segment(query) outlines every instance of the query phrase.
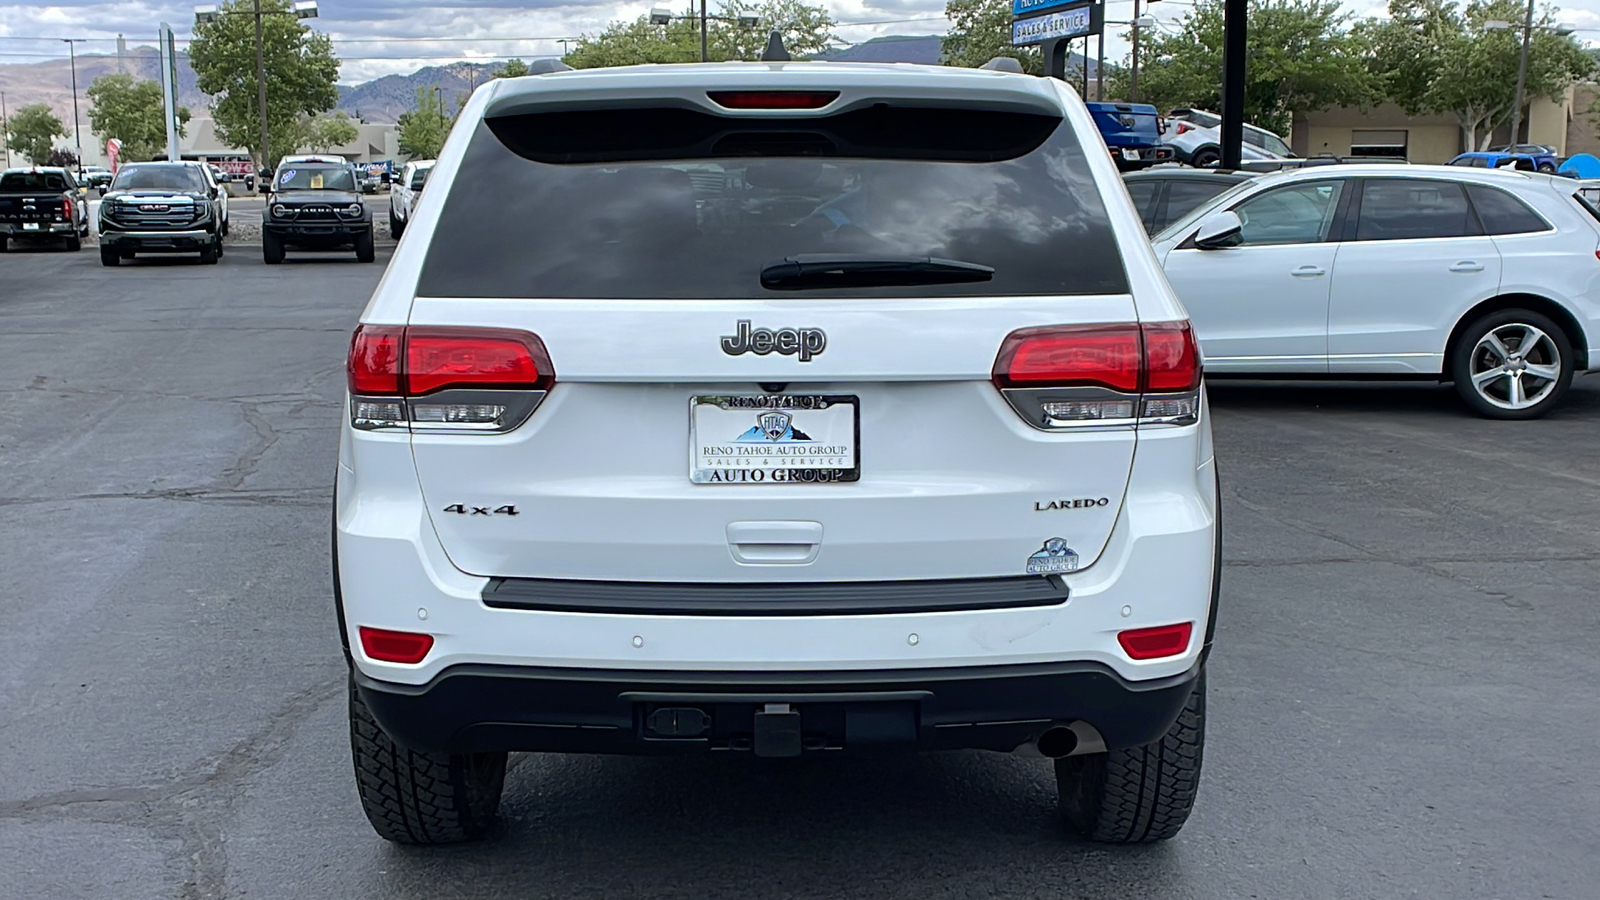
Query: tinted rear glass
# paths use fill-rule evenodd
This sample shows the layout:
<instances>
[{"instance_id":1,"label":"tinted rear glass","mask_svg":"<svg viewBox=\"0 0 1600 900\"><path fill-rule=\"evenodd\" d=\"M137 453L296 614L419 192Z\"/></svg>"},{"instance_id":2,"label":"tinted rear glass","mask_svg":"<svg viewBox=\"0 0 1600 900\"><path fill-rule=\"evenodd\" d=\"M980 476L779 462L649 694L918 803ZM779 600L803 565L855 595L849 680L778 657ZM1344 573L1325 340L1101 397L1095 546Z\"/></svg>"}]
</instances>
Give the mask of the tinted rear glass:
<instances>
[{"instance_id":1,"label":"tinted rear glass","mask_svg":"<svg viewBox=\"0 0 1600 900\"><path fill-rule=\"evenodd\" d=\"M793 297L761 286L762 268L798 254L936 257L993 267L993 280L977 283L811 290L802 295L884 297L1125 293L1128 282L1102 200L1089 172L1084 149L1060 119L1030 114L879 107L820 119L730 119L674 108L523 114L480 123L444 200L417 288L425 296L659 299Z\"/></svg>"},{"instance_id":2,"label":"tinted rear glass","mask_svg":"<svg viewBox=\"0 0 1600 900\"><path fill-rule=\"evenodd\" d=\"M59 192L69 190L67 179L59 173L27 172L12 172L0 176L0 191L13 192L41 191L46 192Z\"/></svg>"},{"instance_id":3,"label":"tinted rear glass","mask_svg":"<svg viewBox=\"0 0 1600 900\"><path fill-rule=\"evenodd\" d=\"M353 169L347 166L319 164L305 164L285 163L277 176L276 191L315 190L325 190L350 192L356 189Z\"/></svg>"},{"instance_id":4,"label":"tinted rear glass","mask_svg":"<svg viewBox=\"0 0 1600 900\"><path fill-rule=\"evenodd\" d=\"M203 192L206 188L203 177L196 168L188 166L135 166L122 168L112 185L114 190L169 190L185 192Z\"/></svg>"},{"instance_id":5,"label":"tinted rear glass","mask_svg":"<svg viewBox=\"0 0 1600 900\"><path fill-rule=\"evenodd\" d=\"M1469 196L1485 232L1492 235L1504 235L1547 231L1551 227L1519 198L1502 190L1484 185L1467 185Z\"/></svg>"}]
</instances>

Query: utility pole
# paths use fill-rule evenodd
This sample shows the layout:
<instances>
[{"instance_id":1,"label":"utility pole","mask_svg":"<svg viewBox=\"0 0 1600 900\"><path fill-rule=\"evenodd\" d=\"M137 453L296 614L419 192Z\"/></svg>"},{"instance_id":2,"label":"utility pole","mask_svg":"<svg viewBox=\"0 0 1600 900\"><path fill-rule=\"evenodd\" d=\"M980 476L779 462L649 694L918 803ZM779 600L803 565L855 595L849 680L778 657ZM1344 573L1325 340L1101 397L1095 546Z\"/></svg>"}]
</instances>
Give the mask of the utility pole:
<instances>
[{"instance_id":1,"label":"utility pole","mask_svg":"<svg viewBox=\"0 0 1600 900\"><path fill-rule=\"evenodd\" d=\"M270 164L269 137L267 107L267 92L264 61L263 13L259 0L253 0L253 14L254 20L256 68L261 154L261 165L263 170L272 168Z\"/></svg>"},{"instance_id":2,"label":"utility pole","mask_svg":"<svg viewBox=\"0 0 1600 900\"><path fill-rule=\"evenodd\" d=\"M1103 32L1097 36L1096 95L1096 101L1104 101L1104 37Z\"/></svg>"},{"instance_id":3,"label":"utility pole","mask_svg":"<svg viewBox=\"0 0 1600 900\"><path fill-rule=\"evenodd\" d=\"M1133 4L1131 44L1131 71L1129 97L1129 102L1137 102L1139 98L1138 83L1138 78L1140 66L1140 29L1138 23L1140 12L1140 0L1133 0Z\"/></svg>"},{"instance_id":4,"label":"utility pole","mask_svg":"<svg viewBox=\"0 0 1600 900\"><path fill-rule=\"evenodd\" d=\"M1522 111L1525 100L1525 90L1530 41L1533 28L1534 8L1534 0L1528 0L1522 38L1518 73L1515 91L1515 100L1512 116L1508 144L1515 145L1520 141L1519 132L1522 120Z\"/></svg>"},{"instance_id":5,"label":"utility pole","mask_svg":"<svg viewBox=\"0 0 1600 900\"><path fill-rule=\"evenodd\" d=\"M708 23L707 0L700 0L700 62L708 62Z\"/></svg>"},{"instance_id":6,"label":"utility pole","mask_svg":"<svg viewBox=\"0 0 1600 900\"><path fill-rule=\"evenodd\" d=\"M79 110L75 60L75 43L84 39L60 39L69 44L69 56L71 60L74 118L74 135L78 162L77 165L80 176L82 174L83 160L82 161L81 124ZM1526 56L1526 44L1524 50L1524 63Z\"/></svg>"},{"instance_id":7,"label":"utility pole","mask_svg":"<svg viewBox=\"0 0 1600 900\"><path fill-rule=\"evenodd\" d=\"M1240 168L1242 155L1248 16L1248 0L1225 0L1224 25L1223 81L1220 138L1222 156L1220 165L1228 170Z\"/></svg>"},{"instance_id":8,"label":"utility pole","mask_svg":"<svg viewBox=\"0 0 1600 900\"><path fill-rule=\"evenodd\" d=\"M5 143L5 164L7 168L11 168L11 156L8 114L6 112L5 97L4 92L0 92L0 137Z\"/></svg>"}]
</instances>

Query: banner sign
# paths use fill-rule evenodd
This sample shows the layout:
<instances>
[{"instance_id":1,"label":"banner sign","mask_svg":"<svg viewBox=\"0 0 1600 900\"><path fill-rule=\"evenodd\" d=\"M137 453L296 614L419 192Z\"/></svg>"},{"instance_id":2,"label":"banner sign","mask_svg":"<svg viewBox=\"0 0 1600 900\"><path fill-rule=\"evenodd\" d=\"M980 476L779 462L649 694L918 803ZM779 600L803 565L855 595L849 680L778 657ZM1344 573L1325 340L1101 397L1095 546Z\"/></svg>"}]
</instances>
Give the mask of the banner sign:
<instances>
[{"instance_id":1,"label":"banner sign","mask_svg":"<svg viewBox=\"0 0 1600 900\"><path fill-rule=\"evenodd\" d=\"M1014 20L1012 24L1012 46L1020 46L1033 44L1055 39L1072 39L1100 33L1103 27L1103 4L1092 4L1027 18Z\"/></svg>"},{"instance_id":2,"label":"banner sign","mask_svg":"<svg viewBox=\"0 0 1600 900\"><path fill-rule=\"evenodd\" d=\"M1027 17L1051 10L1077 5L1084 4L1086 0L1012 0L1012 11L1015 18Z\"/></svg>"}]
</instances>

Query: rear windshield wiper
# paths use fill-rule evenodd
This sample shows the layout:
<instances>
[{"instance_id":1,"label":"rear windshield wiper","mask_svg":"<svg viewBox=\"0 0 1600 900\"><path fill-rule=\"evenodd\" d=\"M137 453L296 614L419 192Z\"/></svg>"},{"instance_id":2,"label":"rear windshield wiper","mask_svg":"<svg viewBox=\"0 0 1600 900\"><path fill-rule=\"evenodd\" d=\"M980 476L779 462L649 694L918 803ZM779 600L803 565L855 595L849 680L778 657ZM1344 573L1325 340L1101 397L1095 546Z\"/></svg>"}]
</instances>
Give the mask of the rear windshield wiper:
<instances>
[{"instance_id":1,"label":"rear windshield wiper","mask_svg":"<svg viewBox=\"0 0 1600 900\"><path fill-rule=\"evenodd\" d=\"M905 286L985 282L993 278L994 268L968 262L927 257L811 254L799 254L765 266L761 273L761 285L770 290L798 290L887 286Z\"/></svg>"}]
</instances>

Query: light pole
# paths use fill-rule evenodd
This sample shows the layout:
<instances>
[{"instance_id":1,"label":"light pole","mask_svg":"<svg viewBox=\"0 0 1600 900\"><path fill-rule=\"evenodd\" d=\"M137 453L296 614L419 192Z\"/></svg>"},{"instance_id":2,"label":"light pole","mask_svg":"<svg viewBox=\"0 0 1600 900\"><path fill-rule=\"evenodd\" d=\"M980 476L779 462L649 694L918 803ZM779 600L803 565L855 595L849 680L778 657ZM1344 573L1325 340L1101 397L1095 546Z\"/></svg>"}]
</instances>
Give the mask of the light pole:
<instances>
[{"instance_id":1,"label":"light pole","mask_svg":"<svg viewBox=\"0 0 1600 900\"><path fill-rule=\"evenodd\" d=\"M197 7L195 16L197 25L216 21L222 15L249 15L254 17L254 42L261 155L261 166L263 170L270 168L270 154L267 105L267 93L264 58L263 17L267 15L290 15L297 19L318 18L318 8L315 0L296 0L288 10L262 10L261 0L252 0L252 10L224 10L217 6Z\"/></svg>"},{"instance_id":2,"label":"light pole","mask_svg":"<svg viewBox=\"0 0 1600 900\"><path fill-rule=\"evenodd\" d=\"M79 113L75 60L75 43L85 39L60 39L61 41L69 44L69 56L71 60L74 116L74 132L79 174L81 175L83 166L81 136L81 125Z\"/></svg>"},{"instance_id":3,"label":"light pole","mask_svg":"<svg viewBox=\"0 0 1600 900\"><path fill-rule=\"evenodd\" d=\"M6 111L4 92L0 92L0 139L5 140L5 164L7 168L11 168L11 155L9 129L9 120Z\"/></svg>"},{"instance_id":4,"label":"light pole","mask_svg":"<svg viewBox=\"0 0 1600 900\"><path fill-rule=\"evenodd\" d=\"M706 7L706 0L700 0L699 24L700 28L700 62L708 62L708 21L714 19L723 22L735 24L741 28L754 28L760 23L759 17L752 15L742 15L735 17L729 17L717 15L708 15ZM661 7L655 7L650 10L648 18L651 25L666 26L675 21L694 17L673 15L669 9Z\"/></svg>"},{"instance_id":5,"label":"light pole","mask_svg":"<svg viewBox=\"0 0 1600 900\"><path fill-rule=\"evenodd\" d=\"M1531 36L1536 27L1533 23L1534 9L1534 0L1528 0L1525 19L1523 24L1518 73L1515 90L1510 133L1508 144L1514 145L1520 142L1519 133L1522 122L1522 111L1525 100L1526 77ZM1508 30L1515 27L1512 23L1501 20L1490 20L1485 22L1483 27L1488 30ZM1568 26L1559 25L1555 26L1539 26L1539 30L1545 30L1560 36L1570 35L1576 30Z\"/></svg>"},{"instance_id":6,"label":"light pole","mask_svg":"<svg viewBox=\"0 0 1600 900\"><path fill-rule=\"evenodd\" d=\"M1137 15L1134 19L1125 21L1107 21L1105 25L1123 25L1131 27L1133 35L1133 61L1131 70L1129 102L1137 101L1138 49L1138 35L1141 30L1155 27L1157 21L1152 15ZM1100 63L1102 70L1097 79L1097 100L1103 99L1103 91L1101 87L1104 81L1103 70L1103 39L1102 40Z\"/></svg>"}]
</instances>

